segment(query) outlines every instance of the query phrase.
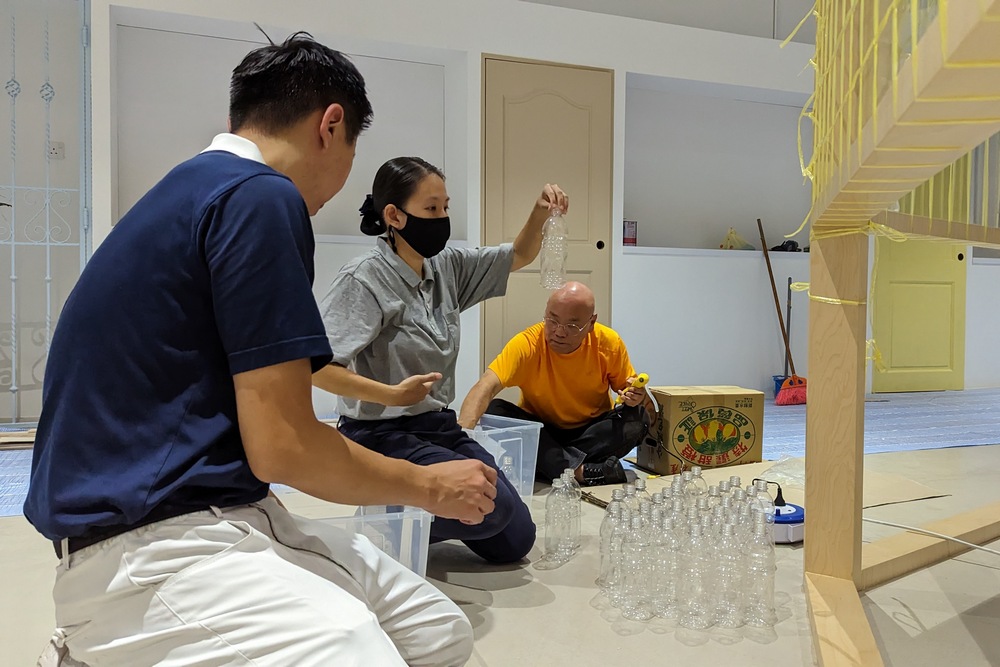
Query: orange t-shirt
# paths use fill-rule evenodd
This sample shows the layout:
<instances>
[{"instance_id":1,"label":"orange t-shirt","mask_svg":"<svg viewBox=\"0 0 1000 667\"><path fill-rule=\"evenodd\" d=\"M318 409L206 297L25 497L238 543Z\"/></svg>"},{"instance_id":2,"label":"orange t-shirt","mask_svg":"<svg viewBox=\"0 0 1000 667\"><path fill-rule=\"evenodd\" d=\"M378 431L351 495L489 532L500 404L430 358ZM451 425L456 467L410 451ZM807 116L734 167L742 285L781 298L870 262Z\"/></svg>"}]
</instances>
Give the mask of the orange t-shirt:
<instances>
[{"instance_id":1,"label":"orange t-shirt","mask_svg":"<svg viewBox=\"0 0 1000 667\"><path fill-rule=\"evenodd\" d=\"M635 373L622 340L614 330L597 323L576 351L568 354L561 354L551 351L544 338L544 325L539 323L517 334L505 347L489 367L498 377L504 387L519 387L521 391L520 406L546 423L564 429L579 427L611 409L612 403L609 390L618 391L625 388L627 379Z\"/></svg>"}]
</instances>

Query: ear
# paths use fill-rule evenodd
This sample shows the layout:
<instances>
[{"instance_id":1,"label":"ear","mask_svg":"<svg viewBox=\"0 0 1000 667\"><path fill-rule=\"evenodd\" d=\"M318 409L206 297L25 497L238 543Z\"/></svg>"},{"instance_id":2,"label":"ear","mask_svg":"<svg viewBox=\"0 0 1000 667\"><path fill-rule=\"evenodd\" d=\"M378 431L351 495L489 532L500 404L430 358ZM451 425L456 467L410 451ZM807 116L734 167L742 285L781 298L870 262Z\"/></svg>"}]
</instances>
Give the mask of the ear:
<instances>
[{"instance_id":1,"label":"ear","mask_svg":"<svg viewBox=\"0 0 1000 667\"><path fill-rule=\"evenodd\" d=\"M400 229L405 227L406 221L405 213L404 213L396 206L392 204L385 205L383 212L383 219L390 228Z\"/></svg>"},{"instance_id":2,"label":"ear","mask_svg":"<svg viewBox=\"0 0 1000 667\"><path fill-rule=\"evenodd\" d=\"M324 111L321 118L319 130L321 142L325 148L330 146L337 135L344 135L346 132L345 113L343 107L339 104L335 103L328 106ZM346 142L346 135L341 140Z\"/></svg>"}]
</instances>

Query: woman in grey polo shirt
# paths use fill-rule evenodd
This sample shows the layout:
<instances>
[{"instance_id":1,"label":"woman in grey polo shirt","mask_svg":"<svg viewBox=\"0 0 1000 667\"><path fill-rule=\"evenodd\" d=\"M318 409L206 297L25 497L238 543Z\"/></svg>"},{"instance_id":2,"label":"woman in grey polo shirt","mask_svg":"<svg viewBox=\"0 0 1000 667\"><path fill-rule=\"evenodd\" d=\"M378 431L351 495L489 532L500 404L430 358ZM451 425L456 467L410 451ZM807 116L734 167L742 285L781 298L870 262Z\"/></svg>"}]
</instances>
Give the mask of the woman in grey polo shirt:
<instances>
[{"instance_id":1,"label":"woman in grey polo shirt","mask_svg":"<svg viewBox=\"0 0 1000 667\"><path fill-rule=\"evenodd\" d=\"M568 198L557 185L545 185L515 243L474 249L446 247L450 232L448 197L442 172L421 158L403 157L387 161L376 173L371 194L363 205L361 229L366 235L379 235L375 249L343 266L322 306L334 361L314 376L314 385L338 395L341 433L377 452L423 465L473 457L497 468L493 457L463 431L449 405L455 397L454 376L460 337L460 313L486 299L505 294L509 273L532 263L540 250L543 224L552 208L568 210ZM482 558L494 562L515 562L525 557L535 540L535 528L528 510L509 481L499 472L494 510L477 526L437 517L431 526L431 541L460 539Z\"/></svg>"}]
</instances>

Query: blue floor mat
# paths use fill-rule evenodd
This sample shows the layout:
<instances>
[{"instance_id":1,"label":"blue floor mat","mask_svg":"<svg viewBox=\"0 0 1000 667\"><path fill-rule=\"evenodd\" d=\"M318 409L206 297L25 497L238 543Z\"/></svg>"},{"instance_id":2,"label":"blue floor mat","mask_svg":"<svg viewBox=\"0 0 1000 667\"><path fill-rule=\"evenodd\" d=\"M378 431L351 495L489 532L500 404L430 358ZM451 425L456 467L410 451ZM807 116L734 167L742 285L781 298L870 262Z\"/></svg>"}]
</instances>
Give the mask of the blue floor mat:
<instances>
[{"instance_id":1,"label":"blue floor mat","mask_svg":"<svg viewBox=\"0 0 1000 667\"><path fill-rule=\"evenodd\" d=\"M12 516L21 514L24 501L27 492L32 454L32 450L0 450L0 516Z\"/></svg>"},{"instance_id":2,"label":"blue floor mat","mask_svg":"<svg viewBox=\"0 0 1000 667\"><path fill-rule=\"evenodd\" d=\"M982 389L957 392L932 392L869 395L865 407L865 450L866 454L1000 443L1000 393L1000 389ZM805 405L778 406L768 399L765 405L763 451L764 458L773 460L785 456L803 456L805 452Z\"/></svg>"},{"instance_id":3,"label":"blue floor mat","mask_svg":"<svg viewBox=\"0 0 1000 667\"><path fill-rule=\"evenodd\" d=\"M976 390L895 394L881 394L868 397L865 408L865 454L991 444L1000 444L1000 388ZM763 438L763 456L765 460L776 460L784 456L797 457L805 454L805 405L778 406L769 398L765 402ZM30 450L0 450L0 516L19 515L26 495L32 454ZM280 494L294 491L289 487L274 485L275 492Z\"/></svg>"}]
</instances>

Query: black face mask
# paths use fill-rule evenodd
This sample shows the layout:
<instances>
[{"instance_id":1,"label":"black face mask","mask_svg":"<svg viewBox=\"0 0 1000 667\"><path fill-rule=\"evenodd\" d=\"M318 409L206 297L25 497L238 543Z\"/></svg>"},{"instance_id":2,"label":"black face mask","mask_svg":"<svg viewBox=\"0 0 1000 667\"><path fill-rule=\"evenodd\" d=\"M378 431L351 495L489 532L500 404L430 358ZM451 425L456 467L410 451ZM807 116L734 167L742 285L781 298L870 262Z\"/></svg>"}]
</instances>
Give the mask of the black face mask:
<instances>
[{"instance_id":1,"label":"black face mask","mask_svg":"<svg viewBox=\"0 0 1000 667\"><path fill-rule=\"evenodd\" d=\"M408 213L400 207L401 211L407 215L407 221L405 227L401 229L394 229L394 233L398 234L418 253L425 258L434 257L444 249L450 237L450 218L446 216L441 218L421 218Z\"/></svg>"}]
</instances>

